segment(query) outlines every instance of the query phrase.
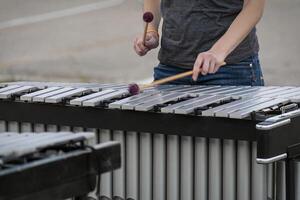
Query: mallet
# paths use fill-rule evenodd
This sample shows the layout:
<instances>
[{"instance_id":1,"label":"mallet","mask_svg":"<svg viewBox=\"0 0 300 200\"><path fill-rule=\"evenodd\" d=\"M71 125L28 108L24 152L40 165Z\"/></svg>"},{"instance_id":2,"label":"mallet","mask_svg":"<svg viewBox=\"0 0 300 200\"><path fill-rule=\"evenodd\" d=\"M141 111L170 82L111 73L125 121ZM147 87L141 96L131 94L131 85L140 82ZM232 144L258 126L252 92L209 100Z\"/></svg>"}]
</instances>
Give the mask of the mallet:
<instances>
[{"instance_id":1,"label":"mallet","mask_svg":"<svg viewBox=\"0 0 300 200\"><path fill-rule=\"evenodd\" d=\"M135 95L138 94L145 89L159 85L163 84L176 80L189 76L191 76L193 74L193 70L189 71L172 76L164 78L165 79L158 80L148 84L140 85L133 83L129 85L128 90L131 95ZM226 64L224 61L221 66L227 65Z\"/></svg>"},{"instance_id":2,"label":"mallet","mask_svg":"<svg viewBox=\"0 0 300 200\"><path fill-rule=\"evenodd\" d=\"M143 37L143 43L145 46L146 37L149 23L151 23L153 21L154 17L152 13L150 12L145 12L143 15L143 19L146 24L145 23L145 27Z\"/></svg>"},{"instance_id":3,"label":"mallet","mask_svg":"<svg viewBox=\"0 0 300 200\"><path fill-rule=\"evenodd\" d=\"M148 84L139 85L135 83L130 84L128 89L130 94L133 95L139 94L142 91L147 88L155 86L166 83L182 78L189 76L193 74L193 70L189 71L172 76L159 80L153 82Z\"/></svg>"}]
</instances>

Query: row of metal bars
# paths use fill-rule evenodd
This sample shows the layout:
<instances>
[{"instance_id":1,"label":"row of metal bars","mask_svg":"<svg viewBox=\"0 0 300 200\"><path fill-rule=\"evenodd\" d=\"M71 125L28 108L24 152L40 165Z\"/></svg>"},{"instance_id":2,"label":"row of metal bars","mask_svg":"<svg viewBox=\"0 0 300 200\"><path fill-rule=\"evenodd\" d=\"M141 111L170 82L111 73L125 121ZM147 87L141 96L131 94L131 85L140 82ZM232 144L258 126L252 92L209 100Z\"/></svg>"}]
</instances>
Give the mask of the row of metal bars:
<instances>
[{"instance_id":1,"label":"row of metal bars","mask_svg":"<svg viewBox=\"0 0 300 200\"><path fill-rule=\"evenodd\" d=\"M69 127L63 126L9 122L0 121L0 133L5 131L18 132L72 131L76 132L85 131L92 131L96 133L97 142L103 142L113 140L120 141L122 145L122 167L114 172L107 173L101 176L100 190L101 196L109 199L152 200L265 200L269 199L278 200L286 200L285 195L285 162L277 162L276 165L260 165L256 163L256 143L254 142L214 139L184 136L129 132L110 130L85 129L80 127ZM296 164L295 170L296 178L295 184L296 192L296 200L300 200L300 164Z\"/></svg>"}]
</instances>

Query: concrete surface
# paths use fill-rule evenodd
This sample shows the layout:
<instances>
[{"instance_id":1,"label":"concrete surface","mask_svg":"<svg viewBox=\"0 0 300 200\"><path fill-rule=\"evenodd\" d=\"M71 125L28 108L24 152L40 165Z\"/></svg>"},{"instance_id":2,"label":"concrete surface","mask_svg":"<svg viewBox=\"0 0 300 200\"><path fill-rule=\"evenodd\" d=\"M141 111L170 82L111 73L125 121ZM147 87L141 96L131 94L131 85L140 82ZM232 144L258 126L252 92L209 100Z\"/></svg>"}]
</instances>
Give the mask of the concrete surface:
<instances>
[{"instance_id":1,"label":"concrete surface","mask_svg":"<svg viewBox=\"0 0 300 200\"><path fill-rule=\"evenodd\" d=\"M45 81L108 82L130 82L145 79L152 76L152 69L157 63L157 50L142 58L135 55L131 45L135 36L143 31L141 3L137 0L27 0L26 4L21 0L0 0L0 81L27 80ZM273 0L268 2L264 16L258 27L258 32L261 45L261 61L267 85L300 85L300 67L297 61L300 54L300 41L298 37L300 30L300 0Z\"/></svg>"}]
</instances>

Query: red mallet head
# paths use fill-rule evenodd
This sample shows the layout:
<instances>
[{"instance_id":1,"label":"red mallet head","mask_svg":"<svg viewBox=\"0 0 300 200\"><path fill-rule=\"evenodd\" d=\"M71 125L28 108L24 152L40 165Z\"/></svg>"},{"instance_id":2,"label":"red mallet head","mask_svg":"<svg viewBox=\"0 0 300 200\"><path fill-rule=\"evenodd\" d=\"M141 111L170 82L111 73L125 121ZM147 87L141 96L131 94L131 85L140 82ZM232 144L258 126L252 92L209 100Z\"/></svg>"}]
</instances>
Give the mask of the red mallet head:
<instances>
[{"instance_id":1,"label":"red mallet head","mask_svg":"<svg viewBox=\"0 0 300 200\"><path fill-rule=\"evenodd\" d=\"M128 90L131 95L135 95L140 93L140 89L138 85L139 84L133 83L129 85Z\"/></svg>"},{"instance_id":2,"label":"red mallet head","mask_svg":"<svg viewBox=\"0 0 300 200\"><path fill-rule=\"evenodd\" d=\"M145 12L143 15L143 20L147 23L149 23L153 21L154 17L152 13L150 12Z\"/></svg>"}]
</instances>

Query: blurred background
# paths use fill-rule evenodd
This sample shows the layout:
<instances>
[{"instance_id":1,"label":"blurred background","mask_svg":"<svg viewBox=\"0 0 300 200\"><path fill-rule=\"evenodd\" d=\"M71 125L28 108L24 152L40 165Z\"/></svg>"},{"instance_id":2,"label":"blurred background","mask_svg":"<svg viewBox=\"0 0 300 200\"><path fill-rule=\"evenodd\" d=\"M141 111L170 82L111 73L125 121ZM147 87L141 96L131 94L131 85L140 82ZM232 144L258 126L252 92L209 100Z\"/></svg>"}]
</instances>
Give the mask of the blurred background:
<instances>
[{"instance_id":1,"label":"blurred background","mask_svg":"<svg viewBox=\"0 0 300 200\"><path fill-rule=\"evenodd\" d=\"M0 81L12 81L23 80L69 82L98 82L102 83L127 82L146 80L151 80L153 67L157 64L157 51L153 51L144 57L138 57L134 52L132 47L135 36L142 33L143 29L142 12L142 2L137 0L4 0L0 0ZM300 0L272 0L267 2L265 13L263 18L258 26L258 32L261 48L261 61L267 85L300 85L300 67L298 61L300 54L300 41L299 37L300 27Z\"/></svg>"}]
</instances>

